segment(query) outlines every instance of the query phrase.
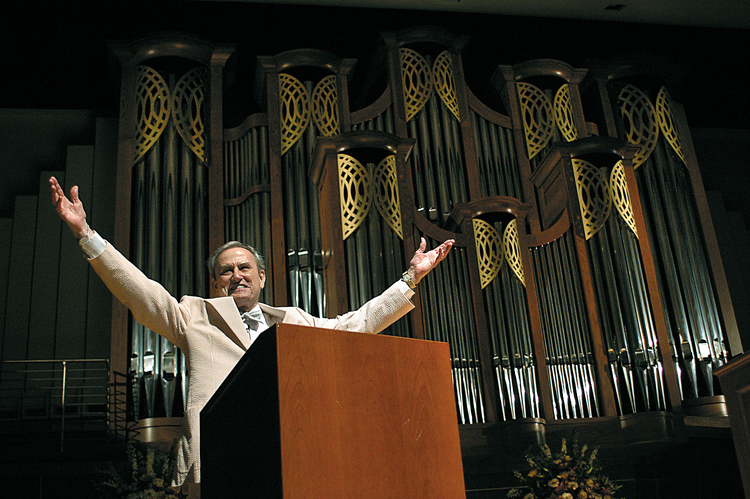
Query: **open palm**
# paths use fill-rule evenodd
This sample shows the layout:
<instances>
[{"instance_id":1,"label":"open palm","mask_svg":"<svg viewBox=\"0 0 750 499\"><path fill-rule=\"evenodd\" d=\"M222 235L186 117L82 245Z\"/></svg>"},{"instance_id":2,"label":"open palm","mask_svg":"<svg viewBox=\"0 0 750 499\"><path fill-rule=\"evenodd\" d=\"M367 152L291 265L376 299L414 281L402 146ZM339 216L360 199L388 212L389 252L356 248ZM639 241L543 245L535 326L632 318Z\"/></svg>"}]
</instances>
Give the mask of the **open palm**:
<instances>
[{"instance_id":1,"label":"open palm","mask_svg":"<svg viewBox=\"0 0 750 499\"><path fill-rule=\"evenodd\" d=\"M439 246L425 253L426 245L426 240L422 236L420 246L415 253L410 262L410 266L409 270L412 274L415 284L417 283L439 263L445 258L452 247L455 241L451 239L444 242Z\"/></svg>"},{"instance_id":2,"label":"open palm","mask_svg":"<svg viewBox=\"0 0 750 499\"><path fill-rule=\"evenodd\" d=\"M72 187L70 193L70 200L66 197L64 191L57 180L54 176L49 179L52 201L60 218L67 224L76 237L80 238L88 234L89 228L86 222L86 214L83 205L78 196L78 186Z\"/></svg>"}]
</instances>

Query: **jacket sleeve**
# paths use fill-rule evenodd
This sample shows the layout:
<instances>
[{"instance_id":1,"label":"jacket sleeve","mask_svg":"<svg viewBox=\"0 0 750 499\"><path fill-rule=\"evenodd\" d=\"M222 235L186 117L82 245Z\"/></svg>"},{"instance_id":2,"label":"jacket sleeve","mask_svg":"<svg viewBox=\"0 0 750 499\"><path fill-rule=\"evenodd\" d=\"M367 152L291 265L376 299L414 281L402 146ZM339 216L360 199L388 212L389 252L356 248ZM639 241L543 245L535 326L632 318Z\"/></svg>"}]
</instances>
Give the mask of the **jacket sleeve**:
<instances>
[{"instance_id":1,"label":"jacket sleeve","mask_svg":"<svg viewBox=\"0 0 750 499\"><path fill-rule=\"evenodd\" d=\"M184 339L184 332L190 319L191 313L190 307L186 300L179 302L160 284L150 279L109 243L103 253L94 259L89 260L90 264L116 298L130 310L135 320L180 347Z\"/></svg>"},{"instance_id":2,"label":"jacket sleeve","mask_svg":"<svg viewBox=\"0 0 750 499\"><path fill-rule=\"evenodd\" d=\"M391 286L379 296L373 298L364 304L361 308L333 318L317 318L297 308L286 309L286 315L283 322L307 325L322 328L344 330L368 333L379 333L413 309L414 305L404 294L396 283Z\"/></svg>"}]
</instances>

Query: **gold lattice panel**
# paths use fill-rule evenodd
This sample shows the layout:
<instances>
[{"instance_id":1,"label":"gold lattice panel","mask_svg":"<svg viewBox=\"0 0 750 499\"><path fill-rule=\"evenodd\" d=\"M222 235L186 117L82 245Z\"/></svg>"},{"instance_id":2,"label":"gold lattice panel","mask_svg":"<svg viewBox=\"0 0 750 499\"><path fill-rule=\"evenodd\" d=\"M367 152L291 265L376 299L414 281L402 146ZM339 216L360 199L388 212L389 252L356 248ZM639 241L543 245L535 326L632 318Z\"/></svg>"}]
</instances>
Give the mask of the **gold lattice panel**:
<instances>
[{"instance_id":1,"label":"gold lattice panel","mask_svg":"<svg viewBox=\"0 0 750 499\"><path fill-rule=\"evenodd\" d=\"M474 238L476 247L478 268L480 273L481 287L484 288L499 274L503 261L502 256L502 239L493 226L484 220L478 219L473 219Z\"/></svg>"},{"instance_id":2,"label":"gold lattice panel","mask_svg":"<svg viewBox=\"0 0 750 499\"><path fill-rule=\"evenodd\" d=\"M557 125L563 138L569 143L578 139L578 133L573 115L573 111L569 85L564 83L557 91L554 100L554 108Z\"/></svg>"},{"instance_id":3,"label":"gold lattice panel","mask_svg":"<svg viewBox=\"0 0 750 499\"><path fill-rule=\"evenodd\" d=\"M339 134L339 124L338 105L336 79L335 75L329 75L320 80L316 85L313 91L311 99L312 103L312 117L321 135L331 137Z\"/></svg>"},{"instance_id":4,"label":"gold lattice panel","mask_svg":"<svg viewBox=\"0 0 750 499\"><path fill-rule=\"evenodd\" d=\"M370 179L366 168L354 158L345 154L338 154L338 163L340 195L343 240L346 240L362 223L368 214L372 201L370 190Z\"/></svg>"},{"instance_id":5,"label":"gold lattice panel","mask_svg":"<svg viewBox=\"0 0 750 499\"><path fill-rule=\"evenodd\" d=\"M167 84L160 74L148 66L138 66L137 70L136 99L136 107L137 121L135 133L134 162L138 161L156 142L166 127L171 114L170 103L170 94Z\"/></svg>"},{"instance_id":6,"label":"gold lattice panel","mask_svg":"<svg viewBox=\"0 0 750 499\"><path fill-rule=\"evenodd\" d=\"M207 71L203 68L195 68L184 75L175 86L172 99L172 113L175 126L178 133L197 157L202 161L206 160L205 152L206 148L205 129L203 119L206 89L204 84Z\"/></svg>"},{"instance_id":7,"label":"gold lattice panel","mask_svg":"<svg viewBox=\"0 0 750 499\"><path fill-rule=\"evenodd\" d=\"M389 155L378 164L373 173L372 185L373 191L373 196L376 207L390 228L397 234L400 239L403 239L403 234L398 186L396 171L396 164L395 155Z\"/></svg>"},{"instance_id":8,"label":"gold lattice panel","mask_svg":"<svg viewBox=\"0 0 750 499\"><path fill-rule=\"evenodd\" d=\"M435 91L442 101L455 117L460 121L455 82L453 75L452 59L449 51L444 51L438 55L433 64L433 74Z\"/></svg>"},{"instance_id":9,"label":"gold lattice panel","mask_svg":"<svg viewBox=\"0 0 750 499\"><path fill-rule=\"evenodd\" d=\"M645 162L654 150L658 138L659 128L655 110L649 98L643 92L633 85L628 84L619 92L618 101L625 124L627 139L630 144L638 145L642 148L636 153L633 159L633 165L636 169Z\"/></svg>"},{"instance_id":10,"label":"gold lattice panel","mask_svg":"<svg viewBox=\"0 0 750 499\"><path fill-rule=\"evenodd\" d=\"M503 233L503 252L505 259L516 276L525 288L525 276L521 257L519 237L517 225L517 220L513 218L507 225Z\"/></svg>"},{"instance_id":11,"label":"gold lattice panel","mask_svg":"<svg viewBox=\"0 0 750 499\"><path fill-rule=\"evenodd\" d=\"M309 124L311 118L310 114L309 97L308 93L303 84L293 76L280 72L279 77L280 103L281 133L281 153L283 154L288 150L297 142L304 132Z\"/></svg>"},{"instance_id":12,"label":"gold lattice panel","mask_svg":"<svg viewBox=\"0 0 750 499\"><path fill-rule=\"evenodd\" d=\"M685 159L681 146L676 125L674 119L671 101L671 97L667 91L666 87L662 87L657 96L656 107L656 111L658 118L660 128L666 139L671 146L684 163Z\"/></svg>"},{"instance_id":13,"label":"gold lattice panel","mask_svg":"<svg viewBox=\"0 0 750 499\"><path fill-rule=\"evenodd\" d=\"M429 99L432 89L432 72L426 60L418 53L411 49L401 47L400 51L401 71L405 106L406 110L406 121L408 121L422 109Z\"/></svg>"},{"instance_id":14,"label":"gold lattice panel","mask_svg":"<svg viewBox=\"0 0 750 499\"><path fill-rule=\"evenodd\" d=\"M590 238L603 227L611 211L611 201L607 179L596 166L586 161L574 158L572 161L577 189L580 209L583 220L584 231L586 239Z\"/></svg>"},{"instance_id":15,"label":"gold lattice panel","mask_svg":"<svg viewBox=\"0 0 750 499\"><path fill-rule=\"evenodd\" d=\"M521 106L528 156L530 160L537 154L547 145L553 136L555 124L554 112L552 104L545 94L537 87L524 81L517 84L519 100Z\"/></svg>"},{"instance_id":16,"label":"gold lattice panel","mask_svg":"<svg viewBox=\"0 0 750 499\"><path fill-rule=\"evenodd\" d=\"M623 162L620 160L613 168L610 177L610 191L612 202L620 215L637 237L638 235L634 217L632 205L624 169Z\"/></svg>"}]
</instances>

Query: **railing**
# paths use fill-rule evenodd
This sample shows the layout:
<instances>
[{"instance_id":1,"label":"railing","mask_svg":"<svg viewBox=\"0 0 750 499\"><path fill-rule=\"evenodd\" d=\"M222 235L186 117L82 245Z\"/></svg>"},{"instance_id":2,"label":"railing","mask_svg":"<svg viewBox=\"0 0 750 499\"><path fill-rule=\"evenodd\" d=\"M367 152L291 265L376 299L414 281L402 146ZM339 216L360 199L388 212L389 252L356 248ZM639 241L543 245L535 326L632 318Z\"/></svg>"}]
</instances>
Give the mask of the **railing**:
<instances>
[{"instance_id":1,"label":"railing","mask_svg":"<svg viewBox=\"0 0 750 499\"><path fill-rule=\"evenodd\" d=\"M68 359L64 360L17 360L0 362L0 424L4 433L21 435L26 439L30 434L51 435L59 434L60 452L64 450L67 437L100 435L106 438L109 407L109 361L105 359Z\"/></svg>"},{"instance_id":2,"label":"railing","mask_svg":"<svg viewBox=\"0 0 750 499\"><path fill-rule=\"evenodd\" d=\"M134 418L132 407L128 405L128 397L132 389L132 377L117 371L112 371L112 377L109 392L109 415L110 431L114 437L125 440L129 440L138 436L139 432L136 428L137 422Z\"/></svg>"}]
</instances>

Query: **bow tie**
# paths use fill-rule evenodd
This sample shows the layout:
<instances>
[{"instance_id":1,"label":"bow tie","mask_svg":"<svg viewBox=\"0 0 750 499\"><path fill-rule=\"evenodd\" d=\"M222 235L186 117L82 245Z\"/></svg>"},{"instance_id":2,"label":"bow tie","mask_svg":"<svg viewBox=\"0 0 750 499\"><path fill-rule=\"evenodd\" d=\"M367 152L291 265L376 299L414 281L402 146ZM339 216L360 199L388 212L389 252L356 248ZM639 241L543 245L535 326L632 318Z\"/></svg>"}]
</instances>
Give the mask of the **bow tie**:
<instances>
[{"instance_id":1,"label":"bow tie","mask_svg":"<svg viewBox=\"0 0 750 499\"><path fill-rule=\"evenodd\" d=\"M251 330L256 331L260 322L263 321L263 316L262 312L259 308L255 308L248 312L244 312L242 315L242 319L246 326Z\"/></svg>"}]
</instances>

